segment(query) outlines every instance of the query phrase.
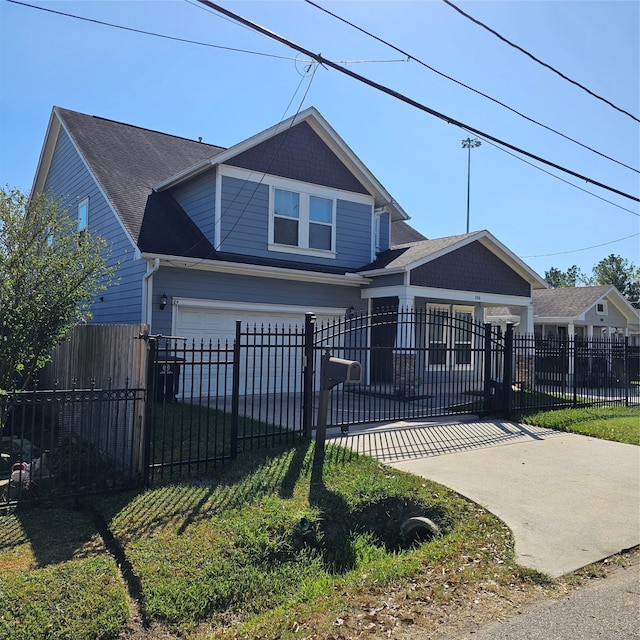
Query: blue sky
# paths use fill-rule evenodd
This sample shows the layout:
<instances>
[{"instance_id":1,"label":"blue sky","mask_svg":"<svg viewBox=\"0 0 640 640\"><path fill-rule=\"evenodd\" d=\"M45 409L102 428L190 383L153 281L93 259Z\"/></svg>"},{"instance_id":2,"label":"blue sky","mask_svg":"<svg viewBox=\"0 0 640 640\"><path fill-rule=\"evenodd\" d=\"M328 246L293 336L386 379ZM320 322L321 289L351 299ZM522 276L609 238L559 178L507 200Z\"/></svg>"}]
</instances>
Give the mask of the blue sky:
<instances>
[{"instance_id":1,"label":"blue sky","mask_svg":"<svg viewBox=\"0 0 640 640\"><path fill-rule=\"evenodd\" d=\"M82 21L0 0L0 184L30 189L53 105L229 147L308 106L315 106L410 216L410 223L430 239L466 232L468 152L460 145L469 133L331 69L312 65L302 55L199 5L196 0L48 2L25 0L28 4L132 28L217 45L209 47L159 38ZM359 61L345 66L440 113L593 180L637 198L640 191L640 124L619 109L640 117L640 3L630 0L453 2L465 12L616 107L612 107L534 61L439 0L356 2L317 0L317 4L389 42L434 69L603 154L610 160L539 126L418 63L301 0L220 1L219 4L333 61ZM560 180L486 142L471 151L470 230L486 229L542 276L551 267L564 269L576 264L588 275L595 264L613 252L640 266L640 210L638 202L528 159Z\"/></svg>"}]
</instances>

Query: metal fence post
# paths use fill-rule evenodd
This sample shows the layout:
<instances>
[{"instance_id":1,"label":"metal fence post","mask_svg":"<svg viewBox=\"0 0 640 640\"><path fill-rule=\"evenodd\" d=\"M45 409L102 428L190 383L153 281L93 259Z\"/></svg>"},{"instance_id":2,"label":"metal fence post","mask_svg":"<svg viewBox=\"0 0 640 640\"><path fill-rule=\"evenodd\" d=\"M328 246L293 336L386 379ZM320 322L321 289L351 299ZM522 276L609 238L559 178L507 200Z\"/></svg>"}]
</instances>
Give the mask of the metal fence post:
<instances>
[{"instance_id":1,"label":"metal fence post","mask_svg":"<svg viewBox=\"0 0 640 640\"><path fill-rule=\"evenodd\" d=\"M629 405L630 375L629 358L629 339L627 335L624 338L623 363L623 378L625 393L625 406L628 407Z\"/></svg>"},{"instance_id":2,"label":"metal fence post","mask_svg":"<svg viewBox=\"0 0 640 640\"><path fill-rule=\"evenodd\" d=\"M234 460L237 456L239 424L239 410L240 378L240 352L241 330L241 320L236 320L236 331L233 352L232 387L232 411L231 422L230 445L230 457Z\"/></svg>"},{"instance_id":3,"label":"metal fence post","mask_svg":"<svg viewBox=\"0 0 640 640\"><path fill-rule=\"evenodd\" d=\"M504 401L503 409L505 418L510 418L512 406L513 361L513 324L509 323L506 328L505 339L504 368L502 388Z\"/></svg>"},{"instance_id":4,"label":"metal fence post","mask_svg":"<svg viewBox=\"0 0 640 640\"><path fill-rule=\"evenodd\" d=\"M157 340L155 336L144 335L143 338L146 341L148 349L147 356L147 392L145 406L145 421L144 428L142 432L143 464L143 479L145 487L149 485L150 479L151 443L151 432L154 427L154 421L156 390L155 364L157 349Z\"/></svg>"},{"instance_id":5,"label":"metal fence post","mask_svg":"<svg viewBox=\"0 0 640 640\"><path fill-rule=\"evenodd\" d=\"M305 317L303 355L303 393L302 398L303 420L303 437L308 440L312 439L313 418L312 414L313 404L313 382L314 360L314 329L317 318L315 314L311 312L306 312Z\"/></svg>"},{"instance_id":6,"label":"metal fence post","mask_svg":"<svg viewBox=\"0 0 640 640\"><path fill-rule=\"evenodd\" d=\"M493 352L492 347L492 325L489 323L484 323L484 386L483 409L483 413L490 413L491 409L491 377Z\"/></svg>"}]
</instances>

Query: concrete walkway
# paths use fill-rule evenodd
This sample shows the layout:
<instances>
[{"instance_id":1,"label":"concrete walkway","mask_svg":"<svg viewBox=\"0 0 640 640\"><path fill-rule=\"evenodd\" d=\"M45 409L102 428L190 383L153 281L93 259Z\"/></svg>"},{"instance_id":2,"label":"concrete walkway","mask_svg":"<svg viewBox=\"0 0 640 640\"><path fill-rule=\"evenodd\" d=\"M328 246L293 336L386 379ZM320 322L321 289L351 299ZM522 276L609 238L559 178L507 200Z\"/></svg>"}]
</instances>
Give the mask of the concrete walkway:
<instances>
[{"instance_id":1,"label":"concrete walkway","mask_svg":"<svg viewBox=\"0 0 640 640\"><path fill-rule=\"evenodd\" d=\"M497 420L475 420L467 422L421 421L352 427L346 436L331 427L326 437L360 453L374 457L389 465L442 484L483 506L503 520L514 534L516 559L519 564L557 577L640 544L640 447Z\"/></svg>"}]
</instances>

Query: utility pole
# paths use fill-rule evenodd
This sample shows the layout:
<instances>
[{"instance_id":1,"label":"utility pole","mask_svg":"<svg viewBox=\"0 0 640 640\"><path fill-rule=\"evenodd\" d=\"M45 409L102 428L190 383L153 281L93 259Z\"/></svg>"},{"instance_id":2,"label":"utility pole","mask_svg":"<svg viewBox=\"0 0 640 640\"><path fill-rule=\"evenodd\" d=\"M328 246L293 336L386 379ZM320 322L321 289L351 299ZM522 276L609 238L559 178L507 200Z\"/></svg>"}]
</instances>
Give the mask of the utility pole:
<instances>
[{"instance_id":1,"label":"utility pole","mask_svg":"<svg viewBox=\"0 0 640 640\"><path fill-rule=\"evenodd\" d=\"M470 190L470 152L472 148L480 147L481 141L477 139L465 138L467 139L462 140L462 148L468 149L468 165L467 188L467 201L466 224L466 233L469 233L469 226L470 218L469 220Z\"/></svg>"}]
</instances>

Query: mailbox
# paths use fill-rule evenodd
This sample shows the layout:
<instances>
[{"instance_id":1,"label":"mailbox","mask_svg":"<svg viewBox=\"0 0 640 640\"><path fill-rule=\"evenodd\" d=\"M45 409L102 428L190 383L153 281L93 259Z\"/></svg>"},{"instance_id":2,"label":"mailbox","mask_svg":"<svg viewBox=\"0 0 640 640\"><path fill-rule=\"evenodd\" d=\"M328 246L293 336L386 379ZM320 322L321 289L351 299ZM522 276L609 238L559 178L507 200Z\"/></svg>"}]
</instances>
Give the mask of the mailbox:
<instances>
[{"instance_id":1,"label":"mailbox","mask_svg":"<svg viewBox=\"0 0 640 640\"><path fill-rule=\"evenodd\" d=\"M357 361L348 360L334 357L328 357L324 363L324 367L322 374L324 381L324 389L330 389L341 383L359 383L362 379L362 369L361 364Z\"/></svg>"}]
</instances>

